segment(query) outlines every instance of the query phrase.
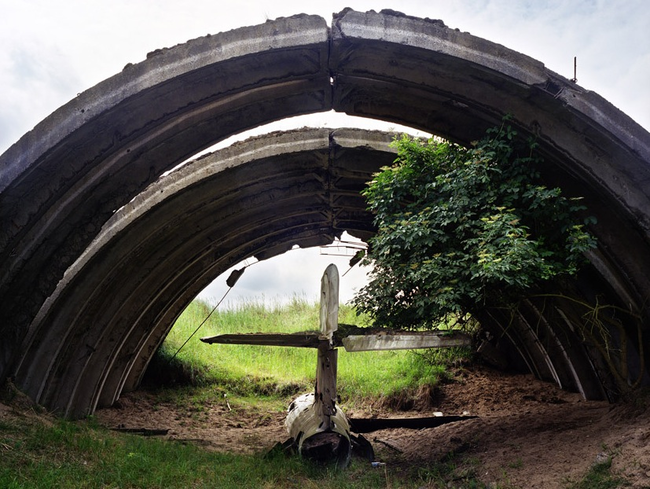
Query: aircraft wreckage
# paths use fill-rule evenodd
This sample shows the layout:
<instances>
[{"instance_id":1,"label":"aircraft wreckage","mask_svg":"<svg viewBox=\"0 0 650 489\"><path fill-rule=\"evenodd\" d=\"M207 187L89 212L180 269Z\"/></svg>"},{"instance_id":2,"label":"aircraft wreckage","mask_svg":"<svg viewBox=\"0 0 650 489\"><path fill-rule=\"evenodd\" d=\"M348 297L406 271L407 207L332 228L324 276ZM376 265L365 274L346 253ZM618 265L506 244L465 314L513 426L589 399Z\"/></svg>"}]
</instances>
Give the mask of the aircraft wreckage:
<instances>
[{"instance_id":1,"label":"aircraft wreckage","mask_svg":"<svg viewBox=\"0 0 650 489\"><path fill-rule=\"evenodd\" d=\"M342 468L348 465L354 447L360 448L369 458L374 459L374 454L370 445L361 435L356 436L351 433L366 433L380 429L400 427L411 428L432 427L475 417L471 416L439 416L431 418L386 419L380 420L348 419L337 403L337 347L342 346L349 352L383 350L460 347L471 345L471 337L457 332L404 332L384 331L365 334L338 334L339 276L337 266L330 264L323 275L321 282L320 315L320 332L227 334L201 338L203 342L211 344L239 344L317 348L317 365L315 387L314 391L300 396L290 404L285 422L285 426L291 438L288 444L296 447L300 456L321 462L334 462ZM357 333L362 333L362 328L348 328Z\"/></svg>"}]
</instances>

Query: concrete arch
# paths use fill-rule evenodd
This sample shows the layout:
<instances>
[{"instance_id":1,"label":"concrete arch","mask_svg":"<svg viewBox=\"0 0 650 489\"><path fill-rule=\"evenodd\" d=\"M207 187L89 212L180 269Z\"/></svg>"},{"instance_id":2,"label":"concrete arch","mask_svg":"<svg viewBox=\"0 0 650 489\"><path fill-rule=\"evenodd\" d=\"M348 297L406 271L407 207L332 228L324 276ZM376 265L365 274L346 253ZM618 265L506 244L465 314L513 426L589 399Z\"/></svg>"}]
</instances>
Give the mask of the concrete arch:
<instances>
[{"instance_id":1,"label":"concrete arch","mask_svg":"<svg viewBox=\"0 0 650 489\"><path fill-rule=\"evenodd\" d=\"M196 248L183 248L182 238L137 251L178 267L173 287L164 287L165 274L154 268L137 271L125 254L122 278L112 275L114 282L133 280L146 286L157 284L155 298L140 304L137 324L122 313L134 306L135 286L128 297L104 295L104 303L95 299L76 304L58 300L74 291L56 289L66 270L80 258L112 216L166 171L193 154L234 133L292 115L332 110L406 124L467 144L508 113L521 133L535 135L548 165L544 177L586 197L589 208L600 220L594 230L601 245L591 258L590 277L570 286L590 305L606 299L645 321L648 284L648 190L650 135L606 101L544 68L543 64L498 45L445 27L441 22L410 18L393 12L363 13L347 10L335 16L330 29L320 17L301 15L203 38L151 54L148 59L95 86L52 114L0 157L0 318L3 340L0 356L0 375L15 374L19 386L47 406L73 416L92 412L97 402L110 403L124 386L133 387L138 379L119 366L135 364L124 356L137 343L145 363L158 338L152 331L166 331L190 294L222 267L248 254L272 254L296 242L315 244L332 237L332 225L320 228L324 215L333 216L334 203L316 207L302 204L322 192L322 183L275 175L265 184L265 172L252 171L230 186L232 192L257 185L256 195L273 203L281 181L301 184L273 216L269 215L263 237L249 230L231 237L229 244L217 248L208 230ZM604 396L611 383L597 353L576 345L576 337L562 338L553 324L563 321L571 325L580 312L568 303L547 308L532 303L514 331L506 328L508 349L535 373L593 397ZM631 364L644 373L645 329L626 348ZM50 357L39 357L39 345L58 327L67 337ZM367 217L355 212L335 228L369 232ZM88 320L110 310L112 324L106 331ZM485 317L485 324L498 326L508 323L503 317ZM86 279L97 288L104 278L100 272ZM186 252L195 256L195 262L171 259ZM244 208L240 216L231 216L233 227L246 216ZM366 157L360 157L349 169L362 168ZM137 325L156 325L144 336ZM639 328L623 320L622 330ZM119 247L119 236L104 248ZM192 230L179 227L177 238ZM153 205L148 214L153 219L158 209ZM86 373L97 381L86 384Z\"/></svg>"},{"instance_id":2,"label":"concrete arch","mask_svg":"<svg viewBox=\"0 0 650 489\"><path fill-rule=\"evenodd\" d=\"M16 370L16 379L33 398L64 413L75 415L91 412L97 404L110 406L125 386L129 390L136 386L151 356L169 330L177 316L199 291L225 270L248 256L264 259L286 251L296 244L306 247L329 243L346 230L364 239L372 233L372 223L359 192L375 170L394 161L394 152L389 149L390 134L352 130L308 129L256 138L201 158L157 181L114 215L83 255L70 269L34 321L24 344L24 355Z\"/></svg>"}]
</instances>

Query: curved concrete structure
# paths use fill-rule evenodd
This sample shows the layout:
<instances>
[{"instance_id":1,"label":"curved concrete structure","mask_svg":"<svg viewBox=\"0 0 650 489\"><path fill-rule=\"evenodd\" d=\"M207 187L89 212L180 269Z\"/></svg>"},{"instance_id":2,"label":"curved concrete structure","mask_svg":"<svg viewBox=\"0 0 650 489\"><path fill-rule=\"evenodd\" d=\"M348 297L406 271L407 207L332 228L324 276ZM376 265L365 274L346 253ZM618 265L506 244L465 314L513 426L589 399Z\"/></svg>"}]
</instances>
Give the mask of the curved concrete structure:
<instances>
[{"instance_id":1,"label":"curved concrete structure","mask_svg":"<svg viewBox=\"0 0 650 489\"><path fill-rule=\"evenodd\" d=\"M388 148L392 135L354 130L307 129L283 134L269 134L205 156L158 180L114 215L82 256L70 269L32 323L17 370L17 380L31 397L64 412L77 414L77 406L84 406L82 413L94 409L95 404L110 405L124 388L135 388L151 356L167 334L176 317L207 284L244 257L255 256L260 260L286 251L296 244L305 247L327 244L346 230L363 239L372 234L372 223L359 192L379 167L393 163L396 154Z\"/></svg>"},{"instance_id":2,"label":"curved concrete structure","mask_svg":"<svg viewBox=\"0 0 650 489\"><path fill-rule=\"evenodd\" d=\"M445 27L441 22L409 18L393 12L361 13L347 10L335 16L330 29L323 18L301 15L203 38L157 52L84 93L52 114L0 157L0 325L3 341L0 350L0 375L15 374L17 384L42 404L73 417L91 412L98 403L111 403L124 388L133 388L154 349L193 294L230 265L252 254L265 258L296 244L316 245L347 229L363 237L373 230L357 195L360 182L377 163L372 159L391 156L373 143L332 143L356 154L341 164L328 156L327 170L317 148L305 149L303 161L244 157L215 179L199 170L191 177L177 171L155 185L160 196L170 196L186 219L167 220L165 200L152 200L134 214L121 208L137 208L149 193L136 197L166 171L195 153L234 133L289 116L330 109L410 125L467 145L508 113L521 135L535 135L547 164L543 177L551 184L560 184L568 194L582 194L599 223L593 228L600 244L582 278L559 289L564 294L527 304L516 318L494 312L479 319L497 336L513 363L591 398L601 398L645 374L648 275L650 135L606 101L544 68L543 64L498 45ZM585 314L603 303L617 308L599 308L611 349L603 354L575 333L585 328ZM249 144L273 153L275 144L263 139ZM355 136L350 141L383 141L383 136ZM202 207L221 213L219 227ZM338 183L331 180L339 166L346 176ZM189 177L196 192L180 191Z\"/></svg>"}]
</instances>

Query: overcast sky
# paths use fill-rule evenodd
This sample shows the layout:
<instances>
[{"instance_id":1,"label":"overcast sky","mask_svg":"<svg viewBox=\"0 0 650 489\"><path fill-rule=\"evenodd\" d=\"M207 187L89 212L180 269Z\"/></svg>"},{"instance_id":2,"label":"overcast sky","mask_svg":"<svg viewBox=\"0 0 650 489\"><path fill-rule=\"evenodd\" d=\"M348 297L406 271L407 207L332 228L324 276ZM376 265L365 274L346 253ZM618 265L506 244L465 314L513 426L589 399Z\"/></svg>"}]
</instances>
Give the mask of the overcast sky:
<instances>
[{"instance_id":1,"label":"overcast sky","mask_svg":"<svg viewBox=\"0 0 650 489\"><path fill-rule=\"evenodd\" d=\"M0 154L41 120L81 92L120 71L127 64L144 60L148 52L199 37L298 13L317 14L331 20L331 14L349 7L362 11L390 8L413 16L441 19L449 26L498 43L541 61L550 69L568 78L573 77L573 56L578 58L578 84L601 95L650 131L650 10L647 0L422 0L379 1L331 0L327 2L239 0L233 2L194 0L0 0ZM295 295L311 300L317 297L321 273L327 264L335 261L342 275L347 269L347 259L320 255L319 250L298 250L250 267L226 300L263 298L273 301ZM346 301L363 281L363 272L355 269L342 279L342 299ZM325 121L320 117L311 121L333 127L356 123L337 116ZM226 290L225 283L205 291L204 297L219 299Z\"/></svg>"}]
</instances>

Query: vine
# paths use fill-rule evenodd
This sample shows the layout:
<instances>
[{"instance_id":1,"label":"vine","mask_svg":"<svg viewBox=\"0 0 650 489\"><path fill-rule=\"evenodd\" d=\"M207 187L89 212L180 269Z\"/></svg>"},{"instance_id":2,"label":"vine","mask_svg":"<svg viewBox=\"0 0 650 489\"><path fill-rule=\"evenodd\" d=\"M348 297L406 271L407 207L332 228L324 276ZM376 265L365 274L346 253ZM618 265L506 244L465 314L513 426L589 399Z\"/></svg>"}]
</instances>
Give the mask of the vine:
<instances>
[{"instance_id":1,"label":"vine","mask_svg":"<svg viewBox=\"0 0 650 489\"><path fill-rule=\"evenodd\" d=\"M537 294L532 297L551 298L570 301L585 310L578 321L571 322L578 327L578 331L584 341L587 341L597 349L609 368L610 372L614 375L619 386L625 386L633 390L641 385L645 369L645 363L642 321L641 315L632 311L610 304L600 304L598 297L595 304L590 304L582 300L562 294ZM639 373L635 380L629 379L630 372L627 359L629 338L628 331L623 321L616 318L616 313L625 315L632 323L637 337L639 360ZM616 331L620 343L619 348L613 348L611 332L612 328Z\"/></svg>"}]
</instances>

